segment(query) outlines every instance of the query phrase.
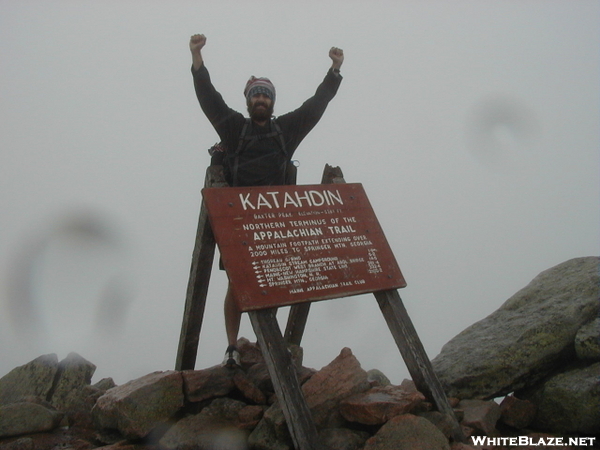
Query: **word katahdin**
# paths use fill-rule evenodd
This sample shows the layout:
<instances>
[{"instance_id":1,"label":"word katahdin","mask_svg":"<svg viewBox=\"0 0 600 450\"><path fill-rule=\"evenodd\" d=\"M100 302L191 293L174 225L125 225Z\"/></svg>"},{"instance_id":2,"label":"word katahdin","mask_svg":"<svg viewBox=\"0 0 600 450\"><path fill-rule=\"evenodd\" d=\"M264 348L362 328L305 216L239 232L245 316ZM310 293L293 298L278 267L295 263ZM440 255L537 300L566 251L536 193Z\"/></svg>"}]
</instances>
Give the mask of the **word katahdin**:
<instances>
[{"instance_id":1,"label":"word katahdin","mask_svg":"<svg viewBox=\"0 0 600 450\"><path fill-rule=\"evenodd\" d=\"M329 190L320 191L312 190L299 192L299 190L292 193L287 192L281 193L277 191L256 194L250 193L244 194L240 193L239 198L244 211L249 209L256 210L263 208L273 209L278 208L287 208L292 207L296 208L316 206L316 207L325 205L332 206L336 204L343 205L344 203L338 190L333 191Z\"/></svg>"}]
</instances>

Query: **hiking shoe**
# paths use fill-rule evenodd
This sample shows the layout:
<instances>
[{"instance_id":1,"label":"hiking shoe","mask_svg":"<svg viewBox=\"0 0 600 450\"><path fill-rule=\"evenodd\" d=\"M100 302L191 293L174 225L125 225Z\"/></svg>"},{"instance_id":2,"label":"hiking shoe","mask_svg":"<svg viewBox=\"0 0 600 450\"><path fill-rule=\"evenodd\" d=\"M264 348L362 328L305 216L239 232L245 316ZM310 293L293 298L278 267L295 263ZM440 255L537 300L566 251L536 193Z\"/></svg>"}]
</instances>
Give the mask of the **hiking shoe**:
<instances>
[{"instance_id":1,"label":"hiking shoe","mask_svg":"<svg viewBox=\"0 0 600 450\"><path fill-rule=\"evenodd\" d=\"M238 350L235 345L229 345L226 351L224 360L222 365L226 367L232 368L240 365L240 355Z\"/></svg>"}]
</instances>

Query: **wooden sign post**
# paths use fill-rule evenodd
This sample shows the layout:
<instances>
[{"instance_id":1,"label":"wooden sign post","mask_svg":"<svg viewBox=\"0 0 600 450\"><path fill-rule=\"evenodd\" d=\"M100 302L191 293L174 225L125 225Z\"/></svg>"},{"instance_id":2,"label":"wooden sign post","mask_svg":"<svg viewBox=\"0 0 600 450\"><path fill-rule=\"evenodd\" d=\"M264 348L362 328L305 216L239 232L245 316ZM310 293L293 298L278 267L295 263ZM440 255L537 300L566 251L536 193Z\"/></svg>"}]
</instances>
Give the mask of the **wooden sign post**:
<instances>
[{"instance_id":1,"label":"wooden sign post","mask_svg":"<svg viewBox=\"0 0 600 450\"><path fill-rule=\"evenodd\" d=\"M261 348L296 449L311 450L318 448L316 429L301 391L286 343L300 344L311 302L368 293L374 294L415 384L454 424L454 439L463 442L463 434L397 291L407 285L361 185L344 183L340 171L326 166L324 181L334 181L330 184L295 186L242 187L222 189L208 187L203 190L203 204L194 256L207 258L203 266L212 267L215 237L239 308L248 313ZM180 370L193 368L198 340L207 288L198 284L208 283L207 269L193 263L176 368ZM292 305L284 339L275 317L276 307Z\"/></svg>"},{"instance_id":2,"label":"wooden sign post","mask_svg":"<svg viewBox=\"0 0 600 450\"><path fill-rule=\"evenodd\" d=\"M215 242L204 201L201 203L198 228L192 257L192 261L186 296L182 326L175 366L175 370L193 370L195 366L200 333L202 325L211 272L215 253ZM228 185L224 178L222 166L209 166L206 173L205 187L224 187Z\"/></svg>"}]
</instances>

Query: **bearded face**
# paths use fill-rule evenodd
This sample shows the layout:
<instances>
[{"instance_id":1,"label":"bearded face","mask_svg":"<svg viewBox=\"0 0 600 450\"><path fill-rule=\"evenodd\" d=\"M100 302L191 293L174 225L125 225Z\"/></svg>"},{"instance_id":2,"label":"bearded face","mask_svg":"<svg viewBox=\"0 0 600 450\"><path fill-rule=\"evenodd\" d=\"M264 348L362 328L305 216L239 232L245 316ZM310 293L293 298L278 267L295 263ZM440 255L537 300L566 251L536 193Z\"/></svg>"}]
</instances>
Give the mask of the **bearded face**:
<instances>
[{"instance_id":1,"label":"bearded face","mask_svg":"<svg viewBox=\"0 0 600 450\"><path fill-rule=\"evenodd\" d=\"M269 97L262 94L251 97L247 104L249 116L254 121L260 122L268 120L273 116L274 106L272 101Z\"/></svg>"}]
</instances>

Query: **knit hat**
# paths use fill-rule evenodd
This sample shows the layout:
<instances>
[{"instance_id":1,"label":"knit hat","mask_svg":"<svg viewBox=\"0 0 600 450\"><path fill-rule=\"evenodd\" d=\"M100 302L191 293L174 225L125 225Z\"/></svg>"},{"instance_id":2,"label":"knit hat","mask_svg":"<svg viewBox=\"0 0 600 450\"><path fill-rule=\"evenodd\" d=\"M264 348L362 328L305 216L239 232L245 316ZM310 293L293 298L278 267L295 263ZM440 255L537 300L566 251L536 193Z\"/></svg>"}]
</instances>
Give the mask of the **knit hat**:
<instances>
[{"instance_id":1,"label":"knit hat","mask_svg":"<svg viewBox=\"0 0 600 450\"><path fill-rule=\"evenodd\" d=\"M263 94L267 96L275 103L276 92L274 86L268 78L257 78L252 76L248 81L244 90L244 94L247 100L248 100L255 95L259 94Z\"/></svg>"}]
</instances>

